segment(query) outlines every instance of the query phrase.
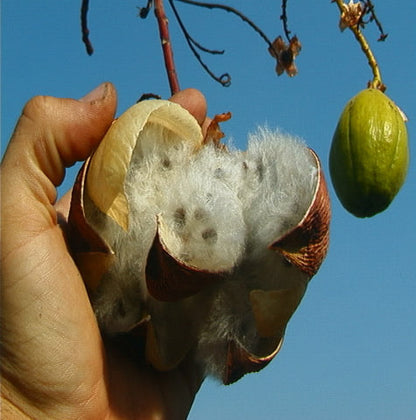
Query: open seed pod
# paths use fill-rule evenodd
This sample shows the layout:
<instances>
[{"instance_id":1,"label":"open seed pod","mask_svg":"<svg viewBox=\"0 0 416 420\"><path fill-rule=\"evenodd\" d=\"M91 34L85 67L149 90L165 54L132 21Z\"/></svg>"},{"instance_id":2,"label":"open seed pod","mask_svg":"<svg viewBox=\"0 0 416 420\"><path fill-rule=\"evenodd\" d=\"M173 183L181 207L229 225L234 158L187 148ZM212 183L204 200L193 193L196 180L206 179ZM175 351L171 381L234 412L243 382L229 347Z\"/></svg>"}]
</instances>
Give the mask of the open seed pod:
<instances>
[{"instance_id":1,"label":"open seed pod","mask_svg":"<svg viewBox=\"0 0 416 420\"><path fill-rule=\"evenodd\" d=\"M92 157L84 164L74 187L70 215L70 245L76 262L85 281L98 322L104 334L126 333L141 324L146 330L146 358L157 370L173 369L189 354L206 372L220 378L226 384L234 382L246 373L260 370L271 361L280 349L287 323L303 297L309 280L317 271L327 252L330 212L328 195L318 157L300 141L290 136L262 129L250 137L246 151L231 151L219 144L218 122L229 117L225 114L215 120L205 139L196 120L182 106L163 100L149 100L135 105L116 120Z\"/></svg>"}]
</instances>

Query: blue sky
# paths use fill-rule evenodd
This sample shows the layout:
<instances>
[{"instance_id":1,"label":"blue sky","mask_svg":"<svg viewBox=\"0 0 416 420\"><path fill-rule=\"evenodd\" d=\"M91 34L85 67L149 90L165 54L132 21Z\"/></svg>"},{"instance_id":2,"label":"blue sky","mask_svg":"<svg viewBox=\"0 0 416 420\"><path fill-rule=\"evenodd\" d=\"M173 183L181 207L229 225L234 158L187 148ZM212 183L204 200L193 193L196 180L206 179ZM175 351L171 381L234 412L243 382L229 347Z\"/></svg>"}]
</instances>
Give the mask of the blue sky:
<instances>
[{"instance_id":1,"label":"blue sky","mask_svg":"<svg viewBox=\"0 0 416 420\"><path fill-rule=\"evenodd\" d=\"M412 158L406 183L392 204L385 212L370 219L357 219L341 207L329 182L332 204L331 244L327 259L311 282L305 298L290 322L282 351L261 373L248 375L232 386L225 387L212 380L206 381L197 397L189 417L194 420L276 418L288 420L309 419L416 419L416 304L415 244L416 163ZM207 47L227 50L224 56L202 56L217 75L228 71L232 76L232 85L226 89L212 81L193 58L166 4L181 87L197 87L207 96L210 114L232 111L234 117L221 127L239 148L245 148L247 134L259 125L266 124L300 136L319 154L328 180L328 155L333 132L342 109L348 100L366 86L371 74L365 58L350 32L338 30L338 8L328 0L320 2L288 2L289 25L304 46L297 60L299 75L292 79L274 74L274 63L263 41L239 19L227 13L177 4L191 35ZM138 19L136 6L143 6L145 1L91 1L89 23L95 53L90 58L85 52L79 29L79 1L4 0L1 4L2 21L1 144L4 150L24 103L36 94L78 98L103 81L111 80L119 91L119 114L130 106L145 92L157 93L166 98L169 94L153 13L145 20ZM395 3L380 0L373 2L389 38L383 43L377 43L378 33L372 25L366 31L379 63L388 95L407 113L410 147L413 152L416 129L416 36L416 4L410 0ZM229 1L223 3L237 7L255 21L271 39L282 33L279 1ZM76 171L73 167L60 191L70 188Z\"/></svg>"}]
</instances>

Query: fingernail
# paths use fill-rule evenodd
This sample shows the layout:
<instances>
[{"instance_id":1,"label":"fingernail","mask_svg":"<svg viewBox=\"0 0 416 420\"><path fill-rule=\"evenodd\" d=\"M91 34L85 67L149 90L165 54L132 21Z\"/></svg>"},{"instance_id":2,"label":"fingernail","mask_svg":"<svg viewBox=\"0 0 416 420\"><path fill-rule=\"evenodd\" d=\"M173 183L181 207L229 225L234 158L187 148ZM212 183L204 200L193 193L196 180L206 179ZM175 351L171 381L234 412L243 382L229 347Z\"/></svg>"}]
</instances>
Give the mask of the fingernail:
<instances>
[{"instance_id":1,"label":"fingernail","mask_svg":"<svg viewBox=\"0 0 416 420\"><path fill-rule=\"evenodd\" d=\"M82 102L86 103L90 103L92 105L97 102L104 100L107 95L108 89L108 84L106 83L102 83L79 100Z\"/></svg>"}]
</instances>

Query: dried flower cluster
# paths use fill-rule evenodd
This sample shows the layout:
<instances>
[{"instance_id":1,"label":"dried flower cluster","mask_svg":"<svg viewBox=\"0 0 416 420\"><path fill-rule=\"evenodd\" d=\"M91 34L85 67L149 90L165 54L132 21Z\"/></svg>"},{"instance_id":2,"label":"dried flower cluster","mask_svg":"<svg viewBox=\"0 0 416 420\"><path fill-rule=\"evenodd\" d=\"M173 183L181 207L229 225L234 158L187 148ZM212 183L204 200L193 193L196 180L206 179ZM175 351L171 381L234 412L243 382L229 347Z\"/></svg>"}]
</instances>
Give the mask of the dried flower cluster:
<instances>
[{"instance_id":1,"label":"dried flower cluster","mask_svg":"<svg viewBox=\"0 0 416 420\"><path fill-rule=\"evenodd\" d=\"M292 37L290 40L289 45L286 44L281 36L278 36L274 41L269 49L269 53L277 60L276 69L276 73L280 76L285 71L291 78L297 74L297 69L294 60L299 53L301 49L301 44L296 36Z\"/></svg>"},{"instance_id":2,"label":"dried flower cluster","mask_svg":"<svg viewBox=\"0 0 416 420\"><path fill-rule=\"evenodd\" d=\"M361 2L359 1L356 3L352 0L347 4L343 4L343 9L341 13L339 24L341 31L343 31L347 28L355 26L359 24L363 14L363 8Z\"/></svg>"}]
</instances>

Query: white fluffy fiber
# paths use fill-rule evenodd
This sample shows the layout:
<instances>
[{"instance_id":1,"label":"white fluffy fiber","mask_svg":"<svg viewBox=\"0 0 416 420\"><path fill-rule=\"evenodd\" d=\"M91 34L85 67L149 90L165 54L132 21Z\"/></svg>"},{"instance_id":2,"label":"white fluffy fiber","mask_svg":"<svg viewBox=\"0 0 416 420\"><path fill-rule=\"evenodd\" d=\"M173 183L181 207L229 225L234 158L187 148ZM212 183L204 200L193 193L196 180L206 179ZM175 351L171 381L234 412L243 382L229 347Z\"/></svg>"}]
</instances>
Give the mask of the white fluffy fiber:
<instances>
[{"instance_id":1,"label":"white fluffy fiber","mask_svg":"<svg viewBox=\"0 0 416 420\"><path fill-rule=\"evenodd\" d=\"M213 175L209 168L204 167L204 158L210 159L216 152L211 148L211 153L205 153L198 157L180 172L174 175L163 194L165 201L164 206L160 210L160 218L168 226L162 238L171 255L188 265L204 270L219 272L231 270L238 262L243 254L245 238L245 224L243 219L241 203L236 193L225 183Z\"/></svg>"},{"instance_id":2,"label":"white fluffy fiber","mask_svg":"<svg viewBox=\"0 0 416 420\"><path fill-rule=\"evenodd\" d=\"M125 190L130 206L129 233L108 225L104 227L113 239L111 244L117 256L117 261L103 281L93 300L94 308L102 328L109 332L125 331L132 327L149 308L163 312L163 304L146 304L148 298L145 283L145 267L148 253L157 229L157 217L163 227L160 238L172 256L190 266L214 272L227 272L228 276L215 293L210 312L198 315L204 318L199 334L197 352L207 371L221 377L225 361L228 340L233 339L254 352L264 344L257 336L248 296L249 290L256 288L267 290L288 287L290 282L307 281L305 275L292 267L288 267L268 246L300 221L311 203L318 176L313 157L302 141L291 136L267 129L260 129L249 137L247 151L223 151L209 144L193 154L186 143L171 142L162 135L158 140L151 138L138 142L125 183ZM170 343L169 338L161 334L161 343ZM159 312L154 318L162 319Z\"/></svg>"},{"instance_id":3,"label":"white fluffy fiber","mask_svg":"<svg viewBox=\"0 0 416 420\"><path fill-rule=\"evenodd\" d=\"M260 128L256 133L249 137L247 156L248 173L240 194L245 212L245 219L249 229L250 244L253 251L265 248L297 224L303 216L311 203L318 177L316 165L309 149L298 139L289 135Z\"/></svg>"},{"instance_id":4,"label":"white fluffy fiber","mask_svg":"<svg viewBox=\"0 0 416 420\"><path fill-rule=\"evenodd\" d=\"M154 176L146 189L158 195L158 212L170 229L164 240L173 256L191 265L205 270L218 271L229 270L241 260L246 250L251 253L262 252L274 241L299 222L310 204L317 179L317 171L311 154L302 142L290 136L264 129L250 136L247 152L225 152L212 146L205 147L185 163L180 155L178 165L172 156L169 169L165 168L161 169L155 156L155 167L148 171ZM142 193L135 196L142 201Z\"/></svg>"}]
</instances>

